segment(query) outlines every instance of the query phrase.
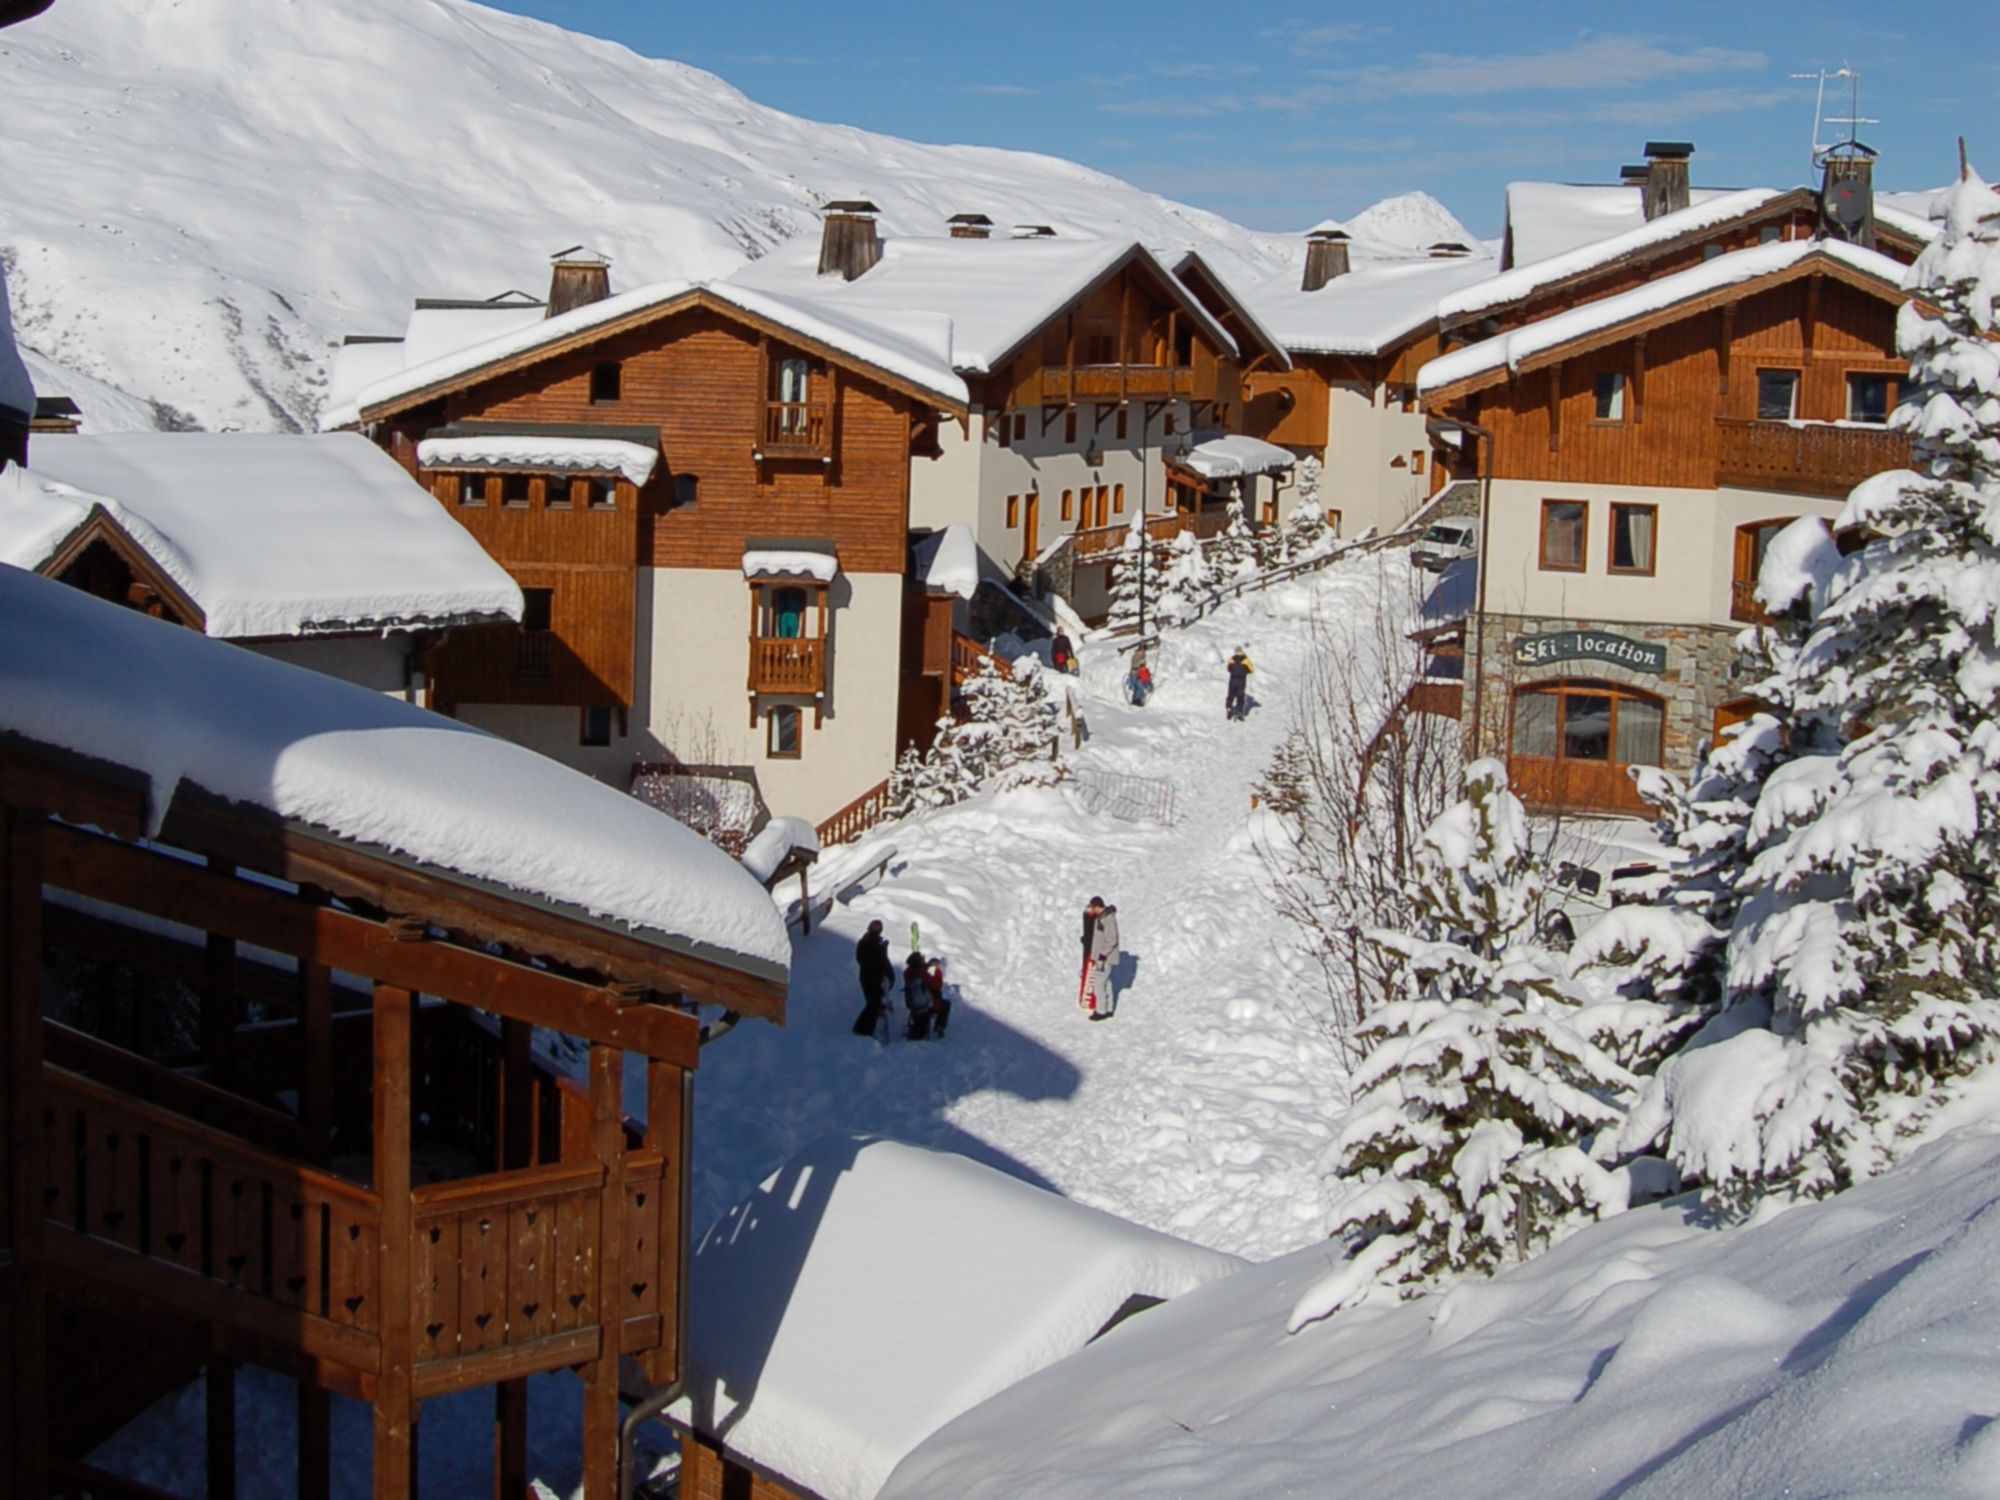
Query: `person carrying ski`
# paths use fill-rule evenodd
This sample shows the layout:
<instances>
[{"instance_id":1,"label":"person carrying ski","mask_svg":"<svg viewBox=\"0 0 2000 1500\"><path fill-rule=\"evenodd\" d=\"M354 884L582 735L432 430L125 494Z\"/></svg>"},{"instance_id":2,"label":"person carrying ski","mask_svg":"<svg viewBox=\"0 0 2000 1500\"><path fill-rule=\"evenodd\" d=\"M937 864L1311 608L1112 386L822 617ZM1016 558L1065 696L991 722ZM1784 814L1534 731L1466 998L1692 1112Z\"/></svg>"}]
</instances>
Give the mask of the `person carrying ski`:
<instances>
[{"instance_id":1,"label":"person carrying ski","mask_svg":"<svg viewBox=\"0 0 2000 1500\"><path fill-rule=\"evenodd\" d=\"M1101 896L1092 896L1084 909L1082 934L1083 954L1083 975L1079 1000L1091 1021L1109 1019L1115 1013L1116 999L1113 984L1113 971L1122 955L1115 906L1107 905Z\"/></svg>"},{"instance_id":2,"label":"person carrying ski","mask_svg":"<svg viewBox=\"0 0 2000 1500\"><path fill-rule=\"evenodd\" d=\"M1246 719L1248 714L1247 680L1255 671L1243 647L1239 647L1230 658L1227 667L1228 688L1226 698L1226 716L1233 720Z\"/></svg>"},{"instance_id":3,"label":"person carrying ski","mask_svg":"<svg viewBox=\"0 0 2000 1500\"><path fill-rule=\"evenodd\" d=\"M885 1015L885 998L894 979L895 973L881 919L871 921L855 948L864 1006L851 1028L855 1035L873 1036Z\"/></svg>"},{"instance_id":4,"label":"person carrying ski","mask_svg":"<svg viewBox=\"0 0 2000 1500\"><path fill-rule=\"evenodd\" d=\"M906 961L903 971L903 997L908 1016L905 1033L907 1040L922 1040L929 1037L933 1018L933 997L927 982L927 970L924 955L918 951L912 951Z\"/></svg>"},{"instance_id":5,"label":"person carrying ski","mask_svg":"<svg viewBox=\"0 0 2000 1500\"><path fill-rule=\"evenodd\" d=\"M944 979L945 961L942 956L931 958L925 970L924 978L925 988L931 1002L932 1024L932 1035L934 1039L943 1040L953 1004L946 996Z\"/></svg>"},{"instance_id":6,"label":"person carrying ski","mask_svg":"<svg viewBox=\"0 0 2000 1500\"><path fill-rule=\"evenodd\" d=\"M1058 628L1053 638L1051 649L1051 664L1058 673L1073 674L1077 671L1077 661L1073 645L1065 630Z\"/></svg>"}]
</instances>

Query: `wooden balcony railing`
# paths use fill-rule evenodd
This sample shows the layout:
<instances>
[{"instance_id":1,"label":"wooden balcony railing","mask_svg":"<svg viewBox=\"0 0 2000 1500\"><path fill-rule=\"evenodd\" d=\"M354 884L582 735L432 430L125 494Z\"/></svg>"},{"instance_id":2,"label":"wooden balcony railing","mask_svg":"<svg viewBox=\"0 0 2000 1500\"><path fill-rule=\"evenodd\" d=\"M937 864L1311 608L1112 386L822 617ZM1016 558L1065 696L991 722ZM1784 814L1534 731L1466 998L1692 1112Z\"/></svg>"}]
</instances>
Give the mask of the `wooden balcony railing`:
<instances>
[{"instance_id":1,"label":"wooden balcony railing","mask_svg":"<svg viewBox=\"0 0 2000 1500\"><path fill-rule=\"evenodd\" d=\"M514 675L521 678L546 679L550 674L553 651L553 633L546 630L524 630L520 632Z\"/></svg>"},{"instance_id":2,"label":"wooden balcony railing","mask_svg":"<svg viewBox=\"0 0 2000 1500\"><path fill-rule=\"evenodd\" d=\"M767 455L815 457L824 455L828 450L828 431L827 410L824 403L768 402L761 448Z\"/></svg>"},{"instance_id":3,"label":"wooden balcony railing","mask_svg":"<svg viewBox=\"0 0 2000 1500\"><path fill-rule=\"evenodd\" d=\"M979 672L981 661L991 660L1002 677L1012 678L1013 672L1012 665L972 638L955 632L952 639L951 670L952 684L955 691Z\"/></svg>"},{"instance_id":4,"label":"wooden balcony railing","mask_svg":"<svg viewBox=\"0 0 2000 1500\"><path fill-rule=\"evenodd\" d=\"M1770 616L1756 597L1757 580L1737 578L1732 580L1732 596L1730 618L1734 621L1755 624L1768 624Z\"/></svg>"},{"instance_id":5,"label":"wooden balcony railing","mask_svg":"<svg viewBox=\"0 0 2000 1500\"><path fill-rule=\"evenodd\" d=\"M1184 531L1192 531L1202 541L1220 533L1227 525L1227 510L1218 509L1213 512L1173 512L1149 518L1146 524L1147 533L1156 541L1171 541ZM1074 557L1078 561L1103 561L1122 547L1129 532L1129 525L1079 530L1073 534Z\"/></svg>"},{"instance_id":6,"label":"wooden balcony railing","mask_svg":"<svg viewBox=\"0 0 2000 1500\"><path fill-rule=\"evenodd\" d=\"M1108 365L1044 366L1040 384L1044 401L1099 400L1139 397L1159 398L1173 396L1191 397L1195 392L1194 370L1156 365Z\"/></svg>"},{"instance_id":7,"label":"wooden balcony railing","mask_svg":"<svg viewBox=\"0 0 2000 1500\"><path fill-rule=\"evenodd\" d=\"M380 1207L376 1195L341 1178L259 1150L247 1142L131 1099L58 1067L44 1067L48 1116L45 1209L49 1225L77 1237L56 1255L83 1275L124 1267L123 1281L203 1309L214 1322L267 1331L276 1320L310 1353L361 1369L374 1369L382 1309L378 1294Z\"/></svg>"},{"instance_id":8,"label":"wooden balcony railing","mask_svg":"<svg viewBox=\"0 0 2000 1500\"><path fill-rule=\"evenodd\" d=\"M824 691L824 642L815 638L784 638L756 637L751 642L749 688L751 692L778 694L818 694Z\"/></svg>"},{"instance_id":9,"label":"wooden balcony railing","mask_svg":"<svg viewBox=\"0 0 2000 1500\"><path fill-rule=\"evenodd\" d=\"M818 825L817 834L823 849L853 840L882 821L888 810L889 781L885 780Z\"/></svg>"},{"instance_id":10,"label":"wooden balcony railing","mask_svg":"<svg viewBox=\"0 0 2000 1500\"><path fill-rule=\"evenodd\" d=\"M1881 427L1782 423L1718 417L1717 484L1837 498L1843 497L1860 481L1876 473L1910 466L1911 453L1908 435Z\"/></svg>"}]
</instances>

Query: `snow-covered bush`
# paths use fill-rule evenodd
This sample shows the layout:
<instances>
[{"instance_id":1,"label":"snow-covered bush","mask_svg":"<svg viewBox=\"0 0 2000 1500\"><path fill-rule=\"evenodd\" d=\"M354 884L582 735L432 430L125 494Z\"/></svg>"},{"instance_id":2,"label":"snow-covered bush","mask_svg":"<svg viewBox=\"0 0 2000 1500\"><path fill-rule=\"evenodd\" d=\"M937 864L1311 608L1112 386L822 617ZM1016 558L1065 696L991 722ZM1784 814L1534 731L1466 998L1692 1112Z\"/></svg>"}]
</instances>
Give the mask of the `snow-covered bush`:
<instances>
[{"instance_id":1,"label":"snow-covered bush","mask_svg":"<svg viewBox=\"0 0 2000 1500\"><path fill-rule=\"evenodd\" d=\"M1207 548L1209 566L1217 583L1230 583L1261 566L1254 552L1252 532L1246 518L1241 498L1229 501L1226 510L1227 522L1224 530L1210 541Z\"/></svg>"},{"instance_id":2,"label":"snow-covered bush","mask_svg":"<svg viewBox=\"0 0 2000 1500\"><path fill-rule=\"evenodd\" d=\"M1282 545L1285 561L1295 561L1316 555L1332 543L1334 538L1322 507L1316 503L1307 504L1302 502L1293 511L1285 525Z\"/></svg>"},{"instance_id":3,"label":"snow-covered bush","mask_svg":"<svg viewBox=\"0 0 2000 1500\"><path fill-rule=\"evenodd\" d=\"M1156 614L1155 604L1161 589L1159 557L1146 555L1151 543L1136 513L1111 567L1110 596L1106 626L1115 631L1139 628L1142 618L1150 625Z\"/></svg>"},{"instance_id":4,"label":"snow-covered bush","mask_svg":"<svg viewBox=\"0 0 2000 1500\"><path fill-rule=\"evenodd\" d=\"M1168 559L1158 600L1158 612L1164 618L1178 620L1194 619L1199 604L1211 594L1219 581L1207 551L1192 531L1183 531L1174 537L1168 547Z\"/></svg>"},{"instance_id":5,"label":"snow-covered bush","mask_svg":"<svg viewBox=\"0 0 2000 1500\"><path fill-rule=\"evenodd\" d=\"M1909 273L1914 297L1898 315L1899 348L1912 359L1911 381L1892 421L1913 436L1918 475L1899 470L1866 480L1851 494L1840 524L1878 534L1831 576L1823 609L1783 674L1795 726L1789 761L1768 772L1744 837L1748 858L1727 950L1727 1008L1665 1066L1627 1132L1660 1136L1677 1165L1729 1208L1774 1190L1820 1195L1881 1171L1948 1080L1995 1056L2000 1012L1990 994L2000 947L2000 717L2000 346L1992 341L2000 292L2000 197L1969 171L1937 200L1941 232ZM1836 737L1831 745L1800 744L1799 726ZM1767 564L1764 596L1783 586Z\"/></svg>"},{"instance_id":6,"label":"snow-covered bush","mask_svg":"<svg viewBox=\"0 0 2000 1500\"><path fill-rule=\"evenodd\" d=\"M1360 1030L1369 1052L1355 1079L1356 1099L1333 1152L1340 1185L1330 1225L1354 1256L1302 1297L1292 1319L1294 1328L1379 1290L1406 1296L1464 1274L1486 1272L1535 1253L1583 1222L1625 1207L1625 1181L1591 1157L1590 1142L1620 1117L1615 1097L1632 1085L1631 1076L1584 1035L1562 978L1563 958L1534 939L1544 897L1525 809L1509 789L1502 763L1482 759L1465 769L1465 798L1429 827L1421 841L1415 930L1372 930L1365 938L1388 956L1404 998L1381 1008Z\"/></svg>"},{"instance_id":7,"label":"snow-covered bush","mask_svg":"<svg viewBox=\"0 0 2000 1500\"><path fill-rule=\"evenodd\" d=\"M890 778L887 813L892 819L962 801L989 784L1012 785L1049 777L1058 746L1056 728L1060 715L1036 658L1025 654L1004 671L993 657L985 656L961 690L968 716L965 720L940 719L936 739L925 753L906 748Z\"/></svg>"}]
</instances>

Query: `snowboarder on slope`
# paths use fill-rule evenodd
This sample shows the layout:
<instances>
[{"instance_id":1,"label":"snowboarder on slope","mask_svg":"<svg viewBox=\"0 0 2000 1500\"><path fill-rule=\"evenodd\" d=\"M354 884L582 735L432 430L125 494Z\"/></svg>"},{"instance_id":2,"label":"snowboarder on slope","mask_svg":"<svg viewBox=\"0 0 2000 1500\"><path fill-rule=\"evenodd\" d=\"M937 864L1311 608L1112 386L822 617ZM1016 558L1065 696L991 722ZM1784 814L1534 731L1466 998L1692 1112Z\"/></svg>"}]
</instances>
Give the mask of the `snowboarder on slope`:
<instances>
[{"instance_id":1,"label":"snowboarder on slope","mask_svg":"<svg viewBox=\"0 0 2000 1500\"><path fill-rule=\"evenodd\" d=\"M1122 956L1115 906L1107 905L1101 896L1092 896L1084 909L1082 933L1083 955L1083 978L1080 1001L1092 1021L1108 1019L1115 1013L1116 998L1113 986L1113 970Z\"/></svg>"},{"instance_id":2,"label":"snowboarder on slope","mask_svg":"<svg viewBox=\"0 0 2000 1500\"><path fill-rule=\"evenodd\" d=\"M929 1036L933 1017L933 999L927 983L926 961L921 951L912 951L906 961L903 971L903 997L908 1016L905 1033L907 1040L923 1040Z\"/></svg>"},{"instance_id":3,"label":"snowboarder on slope","mask_svg":"<svg viewBox=\"0 0 2000 1500\"><path fill-rule=\"evenodd\" d=\"M894 979L895 973L881 919L872 920L855 949L864 1004L852 1027L854 1035L873 1036L885 1015L885 997Z\"/></svg>"},{"instance_id":4,"label":"snowboarder on slope","mask_svg":"<svg viewBox=\"0 0 2000 1500\"><path fill-rule=\"evenodd\" d=\"M1065 630L1059 628L1054 635L1051 648L1051 664L1058 673L1073 674L1077 671L1077 661L1073 645Z\"/></svg>"},{"instance_id":5,"label":"snowboarder on slope","mask_svg":"<svg viewBox=\"0 0 2000 1500\"><path fill-rule=\"evenodd\" d=\"M1233 720L1244 720L1248 714L1247 680L1255 671L1244 648L1239 647L1231 657L1227 666L1228 688L1226 698L1226 716Z\"/></svg>"}]
</instances>

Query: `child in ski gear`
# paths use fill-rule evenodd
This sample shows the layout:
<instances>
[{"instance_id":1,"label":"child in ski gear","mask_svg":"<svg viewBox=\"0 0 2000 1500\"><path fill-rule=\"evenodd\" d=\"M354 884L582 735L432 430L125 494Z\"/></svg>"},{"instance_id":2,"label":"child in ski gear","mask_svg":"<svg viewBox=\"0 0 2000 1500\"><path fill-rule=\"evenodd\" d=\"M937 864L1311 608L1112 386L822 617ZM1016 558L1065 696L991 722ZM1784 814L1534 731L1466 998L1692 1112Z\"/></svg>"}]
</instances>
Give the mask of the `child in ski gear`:
<instances>
[{"instance_id":1,"label":"child in ski gear","mask_svg":"<svg viewBox=\"0 0 2000 1500\"><path fill-rule=\"evenodd\" d=\"M1051 649L1051 664L1058 673L1073 674L1078 669L1074 648L1065 630L1058 629L1053 638Z\"/></svg>"},{"instance_id":2,"label":"child in ski gear","mask_svg":"<svg viewBox=\"0 0 2000 1500\"><path fill-rule=\"evenodd\" d=\"M1135 653L1125 684L1129 702L1136 706L1142 706L1151 694L1153 679L1145 653L1142 649Z\"/></svg>"},{"instance_id":3,"label":"child in ski gear","mask_svg":"<svg viewBox=\"0 0 2000 1500\"><path fill-rule=\"evenodd\" d=\"M931 1003L933 1037L940 1040L944 1037L952 1007L951 1001L946 997L944 978L945 959L941 957L932 958L926 968L924 978L925 988Z\"/></svg>"},{"instance_id":4,"label":"child in ski gear","mask_svg":"<svg viewBox=\"0 0 2000 1500\"><path fill-rule=\"evenodd\" d=\"M927 983L926 962L923 953L913 951L906 961L903 971L903 997L908 1016L905 1035L908 1040L922 1040L929 1036L932 1023L933 998Z\"/></svg>"},{"instance_id":5,"label":"child in ski gear","mask_svg":"<svg viewBox=\"0 0 2000 1500\"><path fill-rule=\"evenodd\" d=\"M1243 648L1239 647L1229 660L1227 667L1228 686L1226 698L1226 714L1229 719L1236 720L1247 718L1248 709L1247 690L1248 678L1255 670Z\"/></svg>"},{"instance_id":6,"label":"child in ski gear","mask_svg":"<svg viewBox=\"0 0 2000 1500\"><path fill-rule=\"evenodd\" d=\"M1115 906L1107 905L1101 896L1093 896L1085 907L1083 915L1083 983L1080 1001L1092 1021L1109 1019L1115 1011L1116 998L1113 988L1112 972L1122 955Z\"/></svg>"},{"instance_id":7,"label":"child in ski gear","mask_svg":"<svg viewBox=\"0 0 2000 1500\"><path fill-rule=\"evenodd\" d=\"M885 1016L885 997L894 979L895 972L887 941L883 934L883 923L878 919L871 922L855 948L864 1006L851 1028L855 1035L872 1036Z\"/></svg>"}]
</instances>

